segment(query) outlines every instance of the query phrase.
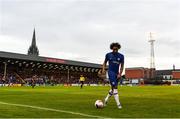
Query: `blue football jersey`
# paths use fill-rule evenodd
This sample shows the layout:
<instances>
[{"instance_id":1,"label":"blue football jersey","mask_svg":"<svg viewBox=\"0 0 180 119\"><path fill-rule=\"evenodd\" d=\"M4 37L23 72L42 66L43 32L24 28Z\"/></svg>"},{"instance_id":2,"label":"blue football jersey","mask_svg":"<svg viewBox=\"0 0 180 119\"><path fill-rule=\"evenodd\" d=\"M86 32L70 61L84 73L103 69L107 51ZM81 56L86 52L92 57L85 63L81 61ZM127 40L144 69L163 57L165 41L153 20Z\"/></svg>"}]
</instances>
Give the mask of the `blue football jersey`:
<instances>
[{"instance_id":1,"label":"blue football jersey","mask_svg":"<svg viewBox=\"0 0 180 119\"><path fill-rule=\"evenodd\" d=\"M124 63L124 55L120 53L116 52L115 53L113 52L109 52L111 53L107 53L105 57L105 61L109 63L109 67L108 70L109 72L113 72L117 74L118 74L119 70L119 67L121 63Z\"/></svg>"}]
</instances>

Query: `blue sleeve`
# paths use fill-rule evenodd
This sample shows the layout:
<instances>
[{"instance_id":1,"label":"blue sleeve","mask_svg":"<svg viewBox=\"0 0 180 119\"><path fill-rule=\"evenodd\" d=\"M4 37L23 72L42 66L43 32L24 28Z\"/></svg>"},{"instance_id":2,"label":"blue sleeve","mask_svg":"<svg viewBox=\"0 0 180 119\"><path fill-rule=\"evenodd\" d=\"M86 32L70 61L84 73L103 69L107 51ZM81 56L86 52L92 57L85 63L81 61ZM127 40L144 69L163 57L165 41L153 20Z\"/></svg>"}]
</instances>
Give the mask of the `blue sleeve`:
<instances>
[{"instance_id":1,"label":"blue sleeve","mask_svg":"<svg viewBox=\"0 0 180 119\"><path fill-rule=\"evenodd\" d=\"M124 55L122 55L121 62L122 63L124 63Z\"/></svg>"},{"instance_id":2,"label":"blue sleeve","mask_svg":"<svg viewBox=\"0 0 180 119\"><path fill-rule=\"evenodd\" d=\"M105 61L106 63L109 59L108 58L108 54L107 53L105 57Z\"/></svg>"}]
</instances>

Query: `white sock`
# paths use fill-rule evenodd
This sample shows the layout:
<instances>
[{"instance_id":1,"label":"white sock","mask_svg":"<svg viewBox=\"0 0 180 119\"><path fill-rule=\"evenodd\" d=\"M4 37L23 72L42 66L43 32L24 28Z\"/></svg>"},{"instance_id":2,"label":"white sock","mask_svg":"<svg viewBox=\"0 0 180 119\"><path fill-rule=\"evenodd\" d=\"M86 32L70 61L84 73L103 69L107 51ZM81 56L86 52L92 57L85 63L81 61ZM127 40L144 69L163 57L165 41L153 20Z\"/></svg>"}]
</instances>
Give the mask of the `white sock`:
<instances>
[{"instance_id":1,"label":"white sock","mask_svg":"<svg viewBox=\"0 0 180 119\"><path fill-rule=\"evenodd\" d=\"M108 94L105 99L105 101L106 103L113 94L112 89L110 89Z\"/></svg>"},{"instance_id":2,"label":"white sock","mask_svg":"<svg viewBox=\"0 0 180 119\"><path fill-rule=\"evenodd\" d=\"M120 104L119 98L118 91L117 89L114 89L114 93L113 91L115 102L116 100L117 105L121 105Z\"/></svg>"}]
</instances>

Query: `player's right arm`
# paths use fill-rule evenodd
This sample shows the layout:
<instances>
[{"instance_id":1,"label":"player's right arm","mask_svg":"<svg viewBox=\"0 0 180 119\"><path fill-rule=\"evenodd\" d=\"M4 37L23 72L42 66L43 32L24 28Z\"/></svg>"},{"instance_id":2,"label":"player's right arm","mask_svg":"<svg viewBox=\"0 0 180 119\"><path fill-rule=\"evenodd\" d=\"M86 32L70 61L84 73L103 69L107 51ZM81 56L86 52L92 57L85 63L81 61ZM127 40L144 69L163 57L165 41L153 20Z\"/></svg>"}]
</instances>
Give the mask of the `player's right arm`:
<instances>
[{"instance_id":1,"label":"player's right arm","mask_svg":"<svg viewBox=\"0 0 180 119\"><path fill-rule=\"evenodd\" d=\"M108 59L108 55L106 54L105 58L102 69L102 73L105 74L106 73L106 69L105 71L107 65Z\"/></svg>"}]
</instances>

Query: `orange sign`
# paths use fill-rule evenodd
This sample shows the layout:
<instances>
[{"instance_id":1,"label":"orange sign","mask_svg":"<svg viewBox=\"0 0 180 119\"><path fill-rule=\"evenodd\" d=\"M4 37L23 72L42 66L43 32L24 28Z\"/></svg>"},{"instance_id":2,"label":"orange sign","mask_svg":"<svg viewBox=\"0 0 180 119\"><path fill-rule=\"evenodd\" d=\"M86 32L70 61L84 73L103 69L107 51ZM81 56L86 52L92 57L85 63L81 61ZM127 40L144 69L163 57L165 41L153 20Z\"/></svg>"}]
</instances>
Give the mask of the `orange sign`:
<instances>
[{"instance_id":1,"label":"orange sign","mask_svg":"<svg viewBox=\"0 0 180 119\"><path fill-rule=\"evenodd\" d=\"M60 63L65 63L67 61L64 60L52 58L50 58L46 59L47 62Z\"/></svg>"}]
</instances>

